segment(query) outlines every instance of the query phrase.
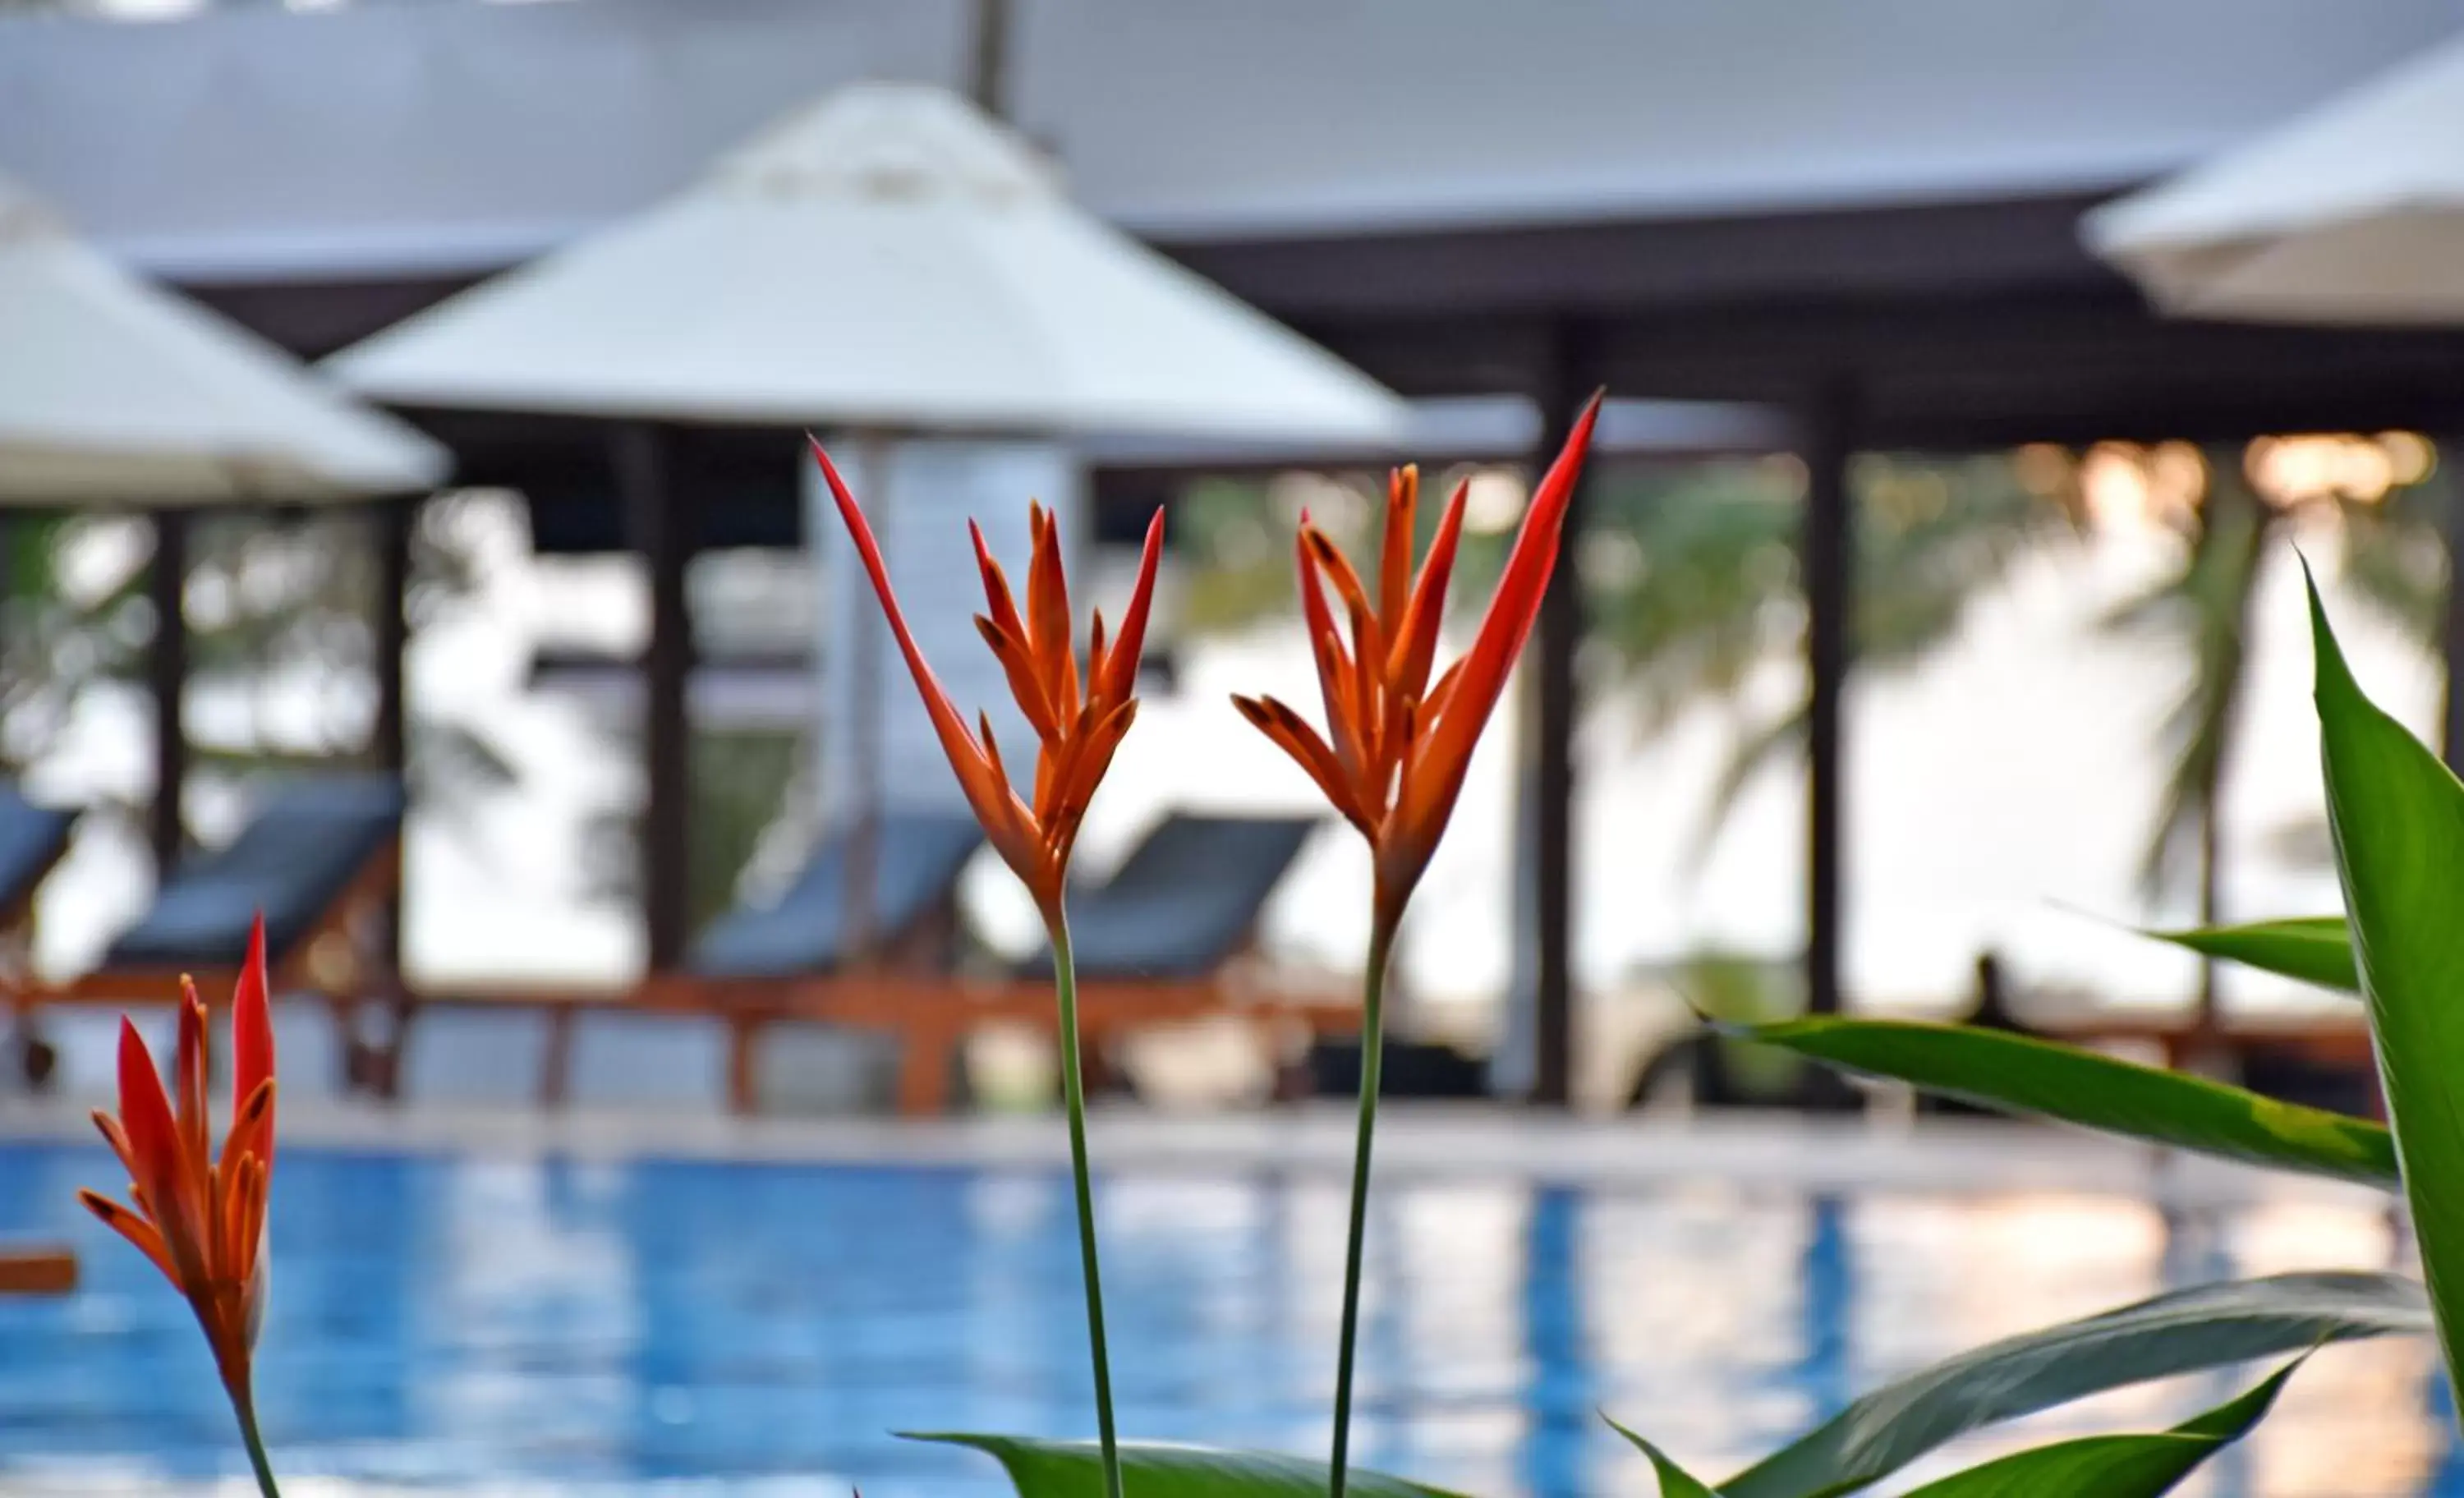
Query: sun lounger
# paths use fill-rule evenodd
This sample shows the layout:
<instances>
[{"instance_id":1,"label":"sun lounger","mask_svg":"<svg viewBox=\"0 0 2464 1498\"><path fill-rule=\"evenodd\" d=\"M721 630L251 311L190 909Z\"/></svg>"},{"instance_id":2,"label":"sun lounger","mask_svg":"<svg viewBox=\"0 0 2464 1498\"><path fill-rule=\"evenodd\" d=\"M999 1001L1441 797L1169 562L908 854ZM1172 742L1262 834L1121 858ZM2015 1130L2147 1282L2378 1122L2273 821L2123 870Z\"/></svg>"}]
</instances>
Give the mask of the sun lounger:
<instances>
[{"instance_id":1,"label":"sun lounger","mask_svg":"<svg viewBox=\"0 0 2464 1498\"><path fill-rule=\"evenodd\" d=\"M110 944L100 968L59 989L30 989L17 997L21 1014L42 1006L72 1003L140 1005L170 1002L185 973L209 995L227 994L244 958L252 921L263 913L272 981L277 991L312 991L333 1002L341 1024L352 1000L393 987L396 979L368 958L367 930L398 886L400 839L407 803L400 781L387 775L339 774L297 778L275 787L230 845L185 859L171 871L143 916Z\"/></svg>"},{"instance_id":2,"label":"sun lounger","mask_svg":"<svg viewBox=\"0 0 2464 1498\"><path fill-rule=\"evenodd\" d=\"M30 932L35 892L69 848L77 813L34 804L13 786L0 782L0 945L7 949L0 965L8 990L13 995L31 983ZM31 1085L40 1085L49 1080L55 1053L21 1024L15 1035L18 1068Z\"/></svg>"},{"instance_id":3,"label":"sun lounger","mask_svg":"<svg viewBox=\"0 0 2464 1498\"><path fill-rule=\"evenodd\" d=\"M29 980L31 954L25 950L36 890L68 851L77 813L35 805L11 785L0 783L0 936L11 948L7 969L10 989L20 992ZM0 1244L0 1297L66 1295L76 1289L79 1270L74 1251L63 1245ZM30 1084L42 1085L51 1079L55 1053L33 1034L21 1013L16 1025L19 1064Z\"/></svg>"},{"instance_id":4,"label":"sun lounger","mask_svg":"<svg viewBox=\"0 0 2464 1498\"><path fill-rule=\"evenodd\" d=\"M1255 818L1175 813L1153 830L1109 880L1070 892L1069 918L1072 952L1081 983L1208 980L1252 944L1265 906L1320 824L1309 818ZM1052 966L1049 951L1038 955L1024 969L1031 977L1048 977Z\"/></svg>"},{"instance_id":5,"label":"sun lounger","mask_svg":"<svg viewBox=\"0 0 2464 1498\"><path fill-rule=\"evenodd\" d=\"M1079 976L1079 1039L1095 1054L1125 1033L1247 1010L1263 1019L1357 1028L1357 1005L1261 1004L1232 978L1232 965L1253 943L1262 912L1318 824L1311 818L1243 818L1173 813L1144 839L1109 881L1069 891L1069 930ZM967 1036L991 1024L1057 1031L1050 951L1044 951L1002 980L843 980L788 992L791 1013L894 1035L900 1045L897 1105L903 1113L938 1113L948 1107L951 1073Z\"/></svg>"},{"instance_id":6,"label":"sun lounger","mask_svg":"<svg viewBox=\"0 0 2464 1498\"><path fill-rule=\"evenodd\" d=\"M826 976L900 972L938 978L953 970L960 939L956 892L964 869L985 840L979 825L965 813L892 812L872 828L871 888L861 916L848 893L859 864L854 830L835 832L817 848L803 872L774 903L737 908L716 921L694 944L685 964L684 982L701 984L728 1013L726 1090L737 1112L753 1112L764 1094L762 1054L783 1024L812 1025L812 1019L796 1015L788 989L798 980ZM584 1082L579 1064L573 1078Z\"/></svg>"},{"instance_id":7,"label":"sun lounger","mask_svg":"<svg viewBox=\"0 0 2464 1498\"><path fill-rule=\"evenodd\" d=\"M16 933L30 915L34 892L68 850L77 816L75 811L41 806L26 799L16 787L0 782L0 931Z\"/></svg>"},{"instance_id":8,"label":"sun lounger","mask_svg":"<svg viewBox=\"0 0 2464 1498\"><path fill-rule=\"evenodd\" d=\"M962 869L984 840L972 817L913 813L885 816L875 832L869 951L858 951L857 933L849 928L848 884L854 839L844 831L824 841L796 881L773 904L737 909L715 922L696 942L686 962L690 974L712 979L774 980L835 971L859 958L886 965L946 966L955 930L955 893Z\"/></svg>"},{"instance_id":9,"label":"sun lounger","mask_svg":"<svg viewBox=\"0 0 2464 1498\"><path fill-rule=\"evenodd\" d=\"M1154 829L1109 880L1071 892L1071 941L1079 977L1081 1044L1099 1056L1112 1042L1136 1031L1232 1015L1275 1029L1300 1025L1312 1034L1357 1029L1358 1010L1349 995L1296 994L1257 980L1240 962L1251 951L1264 908L1318 826L1315 819L1176 814ZM818 996L849 1024L894 1024L903 1044L897 1100L903 1113L930 1113L944 1107L954 1055L970 1031L994 1023L1057 1029L1049 952L1030 959L1004 984L950 985L939 991Z\"/></svg>"},{"instance_id":10,"label":"sun lounger","mask_svg":"<svg viewBox=\"0 0 2464 1498\"><path fill-rule=\"evenodd\" d=\"M253 920L263 914L271 966L306 958L311 941L330 933L355 901L389 893L407 802L399 780L380 774L305 777L277 786L230 845L183 860L172 871L143 916L113 942L104 957L105 972L235 969L244 958Z\"/></svg>"},{"instance_id":11,"label":"sun lounger","mask_svg":"<svg viewBox=\"0 0 2464 1498\"><path fill-rule=\"evenodd\" d=\"M1357 1030L1358 1009L1353 996L1297 993L1257 980L1239 960L1251 948L1263 909L1319 823L1309 819L1176 815L1151 832L1111 879L1072 892L1072 930L1081 979L1081 1038L1096 1046L1135 1031L1231 1015L1280 1030L1302 1025L1311 1033ZM821 972L752 982L726 979L743 1040L733 1057L731 1092L741 1105L751 1096L756 1058L751 1038L759 1024L802 1021L890 1036L899 1047L894 1094L901 1113L939 1113L948 1104L956 1059L970 1034L996 1024L1052 1031L1057 1025L1048 954L1005 976L970 979L933 963ZM681 982L649 984L641 997L654 1007L690 1007L696 999ZM885 892L903 886L884 858ZM713 967L712 941L700 954L705 969ZM834 934L834 919L816 923Z\"/></svg>"},{"instance_id":12,"label":"sun lounger","mask_svg":"<svg viewBox=\"0 0 2464 1498\"><path fill-rule=\"evenodd\" d=\"M774 1024L816 1017L798 1013L798 990L814 980L856 971L947 974L958 934L955 894L963 868L984 840L978 825L964 814L893 813L876 825L868 936L858 938L845 895L855 859L852 835L836 833L819 845L803 870L776 901L731 911L701 936L679 971L652 975L628 991L498 990L400 996L380 1069L398 1076L395 1065L421 1071L446 1040L416 1033L440 1023L454 1035L490 1025L504 1031L507 1045L535 1057L532 1094L540 1106L622 1103L638 1091L642 1101L674 1107L701 1096L710 1052L723 1046L719 1073L729 1106L749 1112L758 1101L761 1036ZM635 1063L646 1047L671 1053L676 1065L654 1086L639 1087L649 1074ZM537 1032L507 1010L538 1013ZM431 1081L420 1080L420 1096L431 1095Z\"/></svg>"},{"instance_id":13,"label":"sun lounger","mask_svg":"<svg viewBox=\"0 0 2464 1498\"><path fill-rule=\"evenodd\" d=\"M544 1015L537 1095L542 1106L625 1101L608 1088L649 1039L665 1033L684 1045L677 1076L652 1103L689 1106L708 1091L710 1024L725 1027L724 1092L732 1109L750 1112L759 1099L764 1033L788 1024L885 1035L900 1047L895 1090L901 1112L931 1114L947 1106L954 1059L968 1035L992 1024L1053 1029L1053 995L1033 960L1012 974L973 979L949 967L956 927L949 923L958 873L982 839L972 822L947 818L892 818L881 828L876 942L862 953L846 936L839 898L847 860L843 843L833 839L778 905L733 914L715 926L681 971L652 976L629 992L521 990L401 996L396 1044L411 1033L414 1013L442 1008L509 1022L518 1010ZM1082 937L1081 1032L1092 1044L1142 1029L1232 1015L1279 1031L1304 1025L1311 1034L1357 1030L1358 1009L1351 995L1298 994L1252 980L1239 970L1265 902L1316 824L1293 819L1173 817L1151 836L1112 880L1073 896Z\"/></svg>"}]
</instances>

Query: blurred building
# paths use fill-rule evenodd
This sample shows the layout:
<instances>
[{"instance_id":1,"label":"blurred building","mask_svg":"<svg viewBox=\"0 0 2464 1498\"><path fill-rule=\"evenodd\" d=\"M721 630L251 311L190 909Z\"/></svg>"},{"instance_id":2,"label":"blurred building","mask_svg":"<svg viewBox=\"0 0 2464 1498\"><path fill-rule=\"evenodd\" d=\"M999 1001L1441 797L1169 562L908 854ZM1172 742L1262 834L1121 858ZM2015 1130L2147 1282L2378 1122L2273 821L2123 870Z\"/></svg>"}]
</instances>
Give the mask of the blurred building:
<instances>
[{"instance_id":1,"label":"blurred building","mask_svg":"<svg viewBox=\"0 0 2464 1498\"><path fill-rule=\"evenodd\" d=\"M1771 407L1812 472L1806 548L1815 688L1809 975L1817 1004L1837 998L1838 683L1845 667L1846 456L1862 448L1972 450L2028 441L2232 437L2313 429L2451 430L2464 336L2441 332L2296 329L2160 321L2077 237L2083 209L2242 139L2464 27L2464 0L2382 0L2358 10L2285 0L2168 0L2139 6L1903 0L1830 9L1771 0L1689 5L1277 0L1216 7L1139 1L577 0L525 5L424 0L280 6L94 0L0 15L0 164L58 203L95 241L314 358L675 190L716 151L833 86L867 77L974 81L980 12L1007 13L995 91L1006 114L1056 155L1078 199L1413 397L1509 397L1538 408L1532 437L1600 383L1628 397ZM623 545L605 446L583 423L435 414L468 481L521 490L542 550L586 552ZM790 435L699 430L680 444L703 547L795 545L802 530ZM1571 668L1542 670L1541 803L1568 802ZM1222 454L1113 452L1098 490L1134 509L1173 468ZM1542 993L1566 984L1563 879L1539 893ZM1570 618L1544 623L1544 660L1571 661ZM1563 809L1538 834L1563 848Z\"/></svg>"},{"instance_id":2,"label":"blurred building","mask_svg":"<svg viewBox=\"0 0 2464 1498\"><path fill-rule=\"evenodd\" d=\"M1079 198L1412 394L1526 392L1551 323L1579 319L1620 394L1793 399L1810 367L1854 368L1877 441L2112 434L2132 417L2179 436L2191 401L2222 423L2266 408L2310 427L2423 391L2448 343L2158 326L2074 237L2080 207L2227 145L2464 26L2455 0L2385 0L2360 10L2187 0L2129 8L1902 0L1827 15L1776 0L1694 6L1358 4L1155 5L1134 0L1014 0L1002 96L1012 118L1058 155ZM0 20L0 158L106 248L195 290L301 353L318 355L678 187L715 151L840 82L885 76L967 84L975 7L966 1L735 0L177 5L85 0ZM186 12L145 25L108 19L115 10Z\"/></svg>"}]
</instances>

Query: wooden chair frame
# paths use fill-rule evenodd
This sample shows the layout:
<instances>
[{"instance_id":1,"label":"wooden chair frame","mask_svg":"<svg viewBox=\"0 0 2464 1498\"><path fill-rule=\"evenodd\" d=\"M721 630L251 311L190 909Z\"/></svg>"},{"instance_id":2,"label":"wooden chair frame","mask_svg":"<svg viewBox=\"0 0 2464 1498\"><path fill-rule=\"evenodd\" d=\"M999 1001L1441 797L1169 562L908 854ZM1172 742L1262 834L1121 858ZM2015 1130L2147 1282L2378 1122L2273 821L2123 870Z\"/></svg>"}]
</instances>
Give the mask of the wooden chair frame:
<instances>
[{"instance_id":1,"label":"wooden chair frame","mask_svg":"<svg viewBox=\"0 0 2464 1498\"><path fill-rule=\"evenodd\" d=\"M325 1000L344 1041L345 1089L363 1079L353 1021L361 999L401 992L401 976L368 956L358 936L369 922L387 918L401 884L401 838L398 832L379 846L303 934L270 961L269 983L273 993L316 992ZM238 968L105 967L57 986L26 988L9 997L22 1032L46 1006L141 1007L176 1001L183 976L193 980L210 1003L218 1002L235 985ZM333 985L316 971L320 956L339 945L353 953L347 981Z\"/></svg>"},{"instance_id":2,"label":"wooden chair frame","mask_svg":"<svg viewBox=\"0 0 2464 1498\"><path fill-rule=\"evenodd\" d=\"M970 978L933 971L930 944L897 948L891 960L864 970L790 978L722 978L682 973L655 974L629 991L519 988L395 994L385 1067L397 1075L402 1048L422 1009L442 1005L495 1009L536 1008L547 1012L549 1030L536 1097L541 1107L558 1108L568 1100L575 1024L583 1013L630 1013L720 1019L728 1030L726 1090L731 1110L748 1115L757 1108L756 1059L762 1033L777 1023L816 1023L894 1036L901 1045L896 1098L900 1114L924 1117L948 1109L956 1055L969 1035L989 1025L1014 1026L1057 1035L1058 1016L1049 980L1014 976ZM1089 979L1080 984L1081 1040L1098 1049L1129 1034L1229 1016L1249 1023L1270 1045L1299 1036L1357 1033L1361 1017L1356 998L1262 983L1255 976L1254 943L1244 942L1241 954L1200 979Z\"/></svg>"},{"instance_id":3,"label":"wooden chair frame","mask_svg":"<svg viewBox=\"0 0 2464 1498\"><path fill-rule=\"evenodd\" d=\"M0 944L6 944L6 960L0 964L0 999L6 999L14 1016L14 1039L19 1068L29 1085L40 1086L48 1067L37 1059L40 1038L27 1019L23 999L33 987L31 948L35 900L40 889L68 854L74 840L64 839L60 848L36 870L11 900L0 907Z\"/></svg>"}]
</instances>

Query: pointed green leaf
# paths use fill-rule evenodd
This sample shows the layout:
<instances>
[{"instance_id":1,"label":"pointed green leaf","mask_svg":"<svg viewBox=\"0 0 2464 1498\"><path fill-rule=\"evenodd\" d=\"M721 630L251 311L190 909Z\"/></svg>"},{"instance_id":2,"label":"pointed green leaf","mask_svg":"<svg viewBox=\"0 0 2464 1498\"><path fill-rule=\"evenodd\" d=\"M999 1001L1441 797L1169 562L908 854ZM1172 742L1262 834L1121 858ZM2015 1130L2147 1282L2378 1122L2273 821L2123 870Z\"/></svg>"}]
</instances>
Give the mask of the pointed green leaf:
<instances>
[{"instance_id":1,"label":"pointed green leaf","mask_svg":"<svg viewBox=\"0 0 2464 1498\"><path fill-rule=\"evenodd\" d=\"M2399 1184L2395 1152L2387 1130L2367 1120L2277 1100L2208 1080L2123 1061L2085 1049L1989 1029L1905 1022L1815 1017L1752 1027L1752 1038L1864 1073L1904 1081L1927 1090L2253 1164L2338 1179L2392 1190Z\"/></svg>"},{"instance_id":2,"label":"pointed green leaf","mask_svg":"<svg viewBox=\"0 0 2464 1498\"><path fill-rule=\"evenodd\" d=\"M1814 1431L1717 1487L1724 1498L1803 1498L1849 1491L1875 1481L1968 1431L2133 1383L2307 1349L2331 1341L2431 1331L2429 1307L2418 1284L2391 1274L2340 1273L2289 1274L2195 1287L1973 1349L1866 1395Z\"/></svg>"},{"instance_id":3,"label":"pointed green leaf","mask_svg":"<svg viewBox=\"0 0 2464 1498\"><path fill-rule=\"evenodd\" d=\"M2464 1353L2464 1108L2457 1091L2464 1079L2464 787L2425 747L2361 694L2330 629L2314 584L2310 593L2316 664L2316 694L2333 840L2390 1119L2400 1153L2424 1267L2452 1376Z\"/></svg>"},{"instance_id":4,"label":"pointed green leaf","mask_svg":"<svg viewBox=\"0 0 2464 1498\"><path fill-rule=\"evenodd\" d=\"M2060 1443L1994 1460L1917 1488L1907 1498L2042 1498L2049 1494L2092 1494L2099 1498L2156 1498L2170 1491L2210 1458L2246 1433L2269 1409L2298 1362L2230 1401L2165 1433L2086 1438Z\"/></svg>"},{"instance_id":5,"label":"pointed green leaf","mask_svg":"<svg viewBox=\"0 0 2464 1498\"><path fill-rule=\"evenodd\" d=\"M1123 1443L1119 1445L1124 1487L1140 1498L1321 1498L1330 1488L1328 1463L1279 1454L1155 1443ZM1001 1463L1021 1498L1101 1498L1104 1489L1100 1452L1097 1443L961 1433L913 1433L908 1439L962 1445L987 1453ZM1346 1491L1366 1498L1456 1498L1442 1489L1354 1468L1347 1476Z\"/></svg>"},{"instance_id":6,"label":"pointed green leaf","mask_svg":"<svg viewBox=\"0 0 2464 1498\"><path fill-rule=\"evenodd\" d=\"M2361 984L2344 916L2340 915L2292 918L2240 925L2148 932L2145 934L2210 957L2332 989L2358 994Z\"/></svg>"},{"instance_id":7,"label":"pointed green leaf","mask_svg":"<svg viewBox=\"0 0 2464 1498\"><path fill-rule=\"evenodd\" d=\"M1659 1483L1659 1498L1722 1498L1719 1493L1686 1472L1647 1440L1615 1420L1604 1416L1611 1427L1639 1449L1652 1464Z\"/></svg>"}]
</instances>

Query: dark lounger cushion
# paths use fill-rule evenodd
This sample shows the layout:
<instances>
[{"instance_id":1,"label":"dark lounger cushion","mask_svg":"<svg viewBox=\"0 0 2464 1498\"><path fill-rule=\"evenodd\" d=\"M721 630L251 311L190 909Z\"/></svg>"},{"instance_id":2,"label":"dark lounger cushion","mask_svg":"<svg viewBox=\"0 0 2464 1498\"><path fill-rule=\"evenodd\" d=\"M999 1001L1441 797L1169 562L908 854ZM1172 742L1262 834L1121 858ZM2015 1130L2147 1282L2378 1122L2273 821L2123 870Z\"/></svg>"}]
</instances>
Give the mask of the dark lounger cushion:
<instances>
[{"instance_id":1,"label":"dark lounger cushion","mask_svg":"<svg viewBox=\"0 0 2464 1498\"><path fill-rule=\"evenodd\" d=\"M711 977L784 978L827 971L846 958L847 936L843 927L850 835L843 829L825 837L798 879L773 906L736 909L715 923L696 944L687 963L691 971ZM965 865L984 838L973 817L941 813L892 813L882 818L878 827L872 929L882 938L895 938L949 899Z\"/></svg>"},{"instance_id":2,"label":"dark lounger cushion","mask_svg":"<svg viewBox=\"0 0 2464 1498\"><path fill-rule=\"evenodd\" d=\"M18 910L67 848L77 813L40 806L27 800L15 787L0 782L0 911L12 912Z\"/></svg>"},{"instance_id":3,"label":"dark lounger cushion","mask_svg":"<svg viewBox=\"0 0 2464 1498\"><path fill-rule=\"evenodd\" d=\"M1228 960L1254 928L1265 905L1319 823L1311 818L1259 818L1175 814L1151 832L1110 881L1070 892L1069 935L1081 977L1200 977ZM1029 968L1048 974L1051 957L1045 952Z\"/></svg>"},{"instance_id":4,"label":"dark lounger cushion","mask_svg":"<svg viewBox=\"0 0 2464 1498\"><path fill-rule=\"evenodd\" d=\"M308 933L373 857L401 832L407 800L399 779L379 773L304 777L278 783L237 837L229 846L184 860L174 870L141 921L113 943L105 958L105 967L227 966L244 959L250 923L260 910L267 921L269 949L277 959Z\"/></svg>"}]
</instances>

